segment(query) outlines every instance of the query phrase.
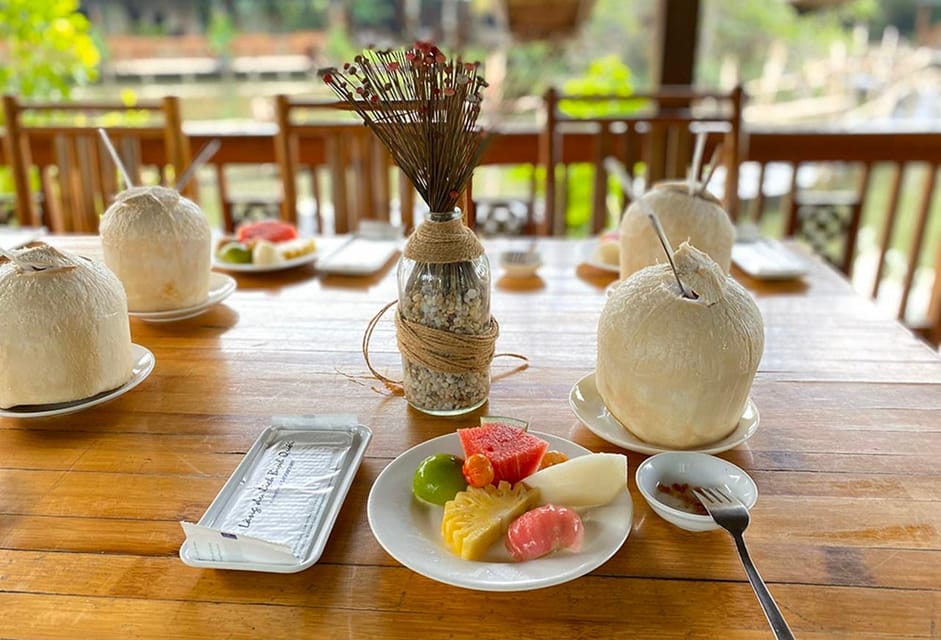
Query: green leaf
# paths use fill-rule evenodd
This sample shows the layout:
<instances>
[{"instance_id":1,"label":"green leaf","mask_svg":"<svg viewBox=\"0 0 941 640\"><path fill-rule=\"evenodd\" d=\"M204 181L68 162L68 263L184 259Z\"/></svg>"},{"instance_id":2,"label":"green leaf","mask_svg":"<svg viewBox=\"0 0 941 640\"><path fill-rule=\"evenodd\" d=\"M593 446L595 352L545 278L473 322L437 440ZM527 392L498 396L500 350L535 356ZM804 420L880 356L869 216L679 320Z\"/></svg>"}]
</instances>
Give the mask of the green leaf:
<instances>
[{"instance_id":1,"label":"green leaf","mask_svg":"<svg viewBox=\"0 0 941 640\"><path fill-rule=\"evenodd\" d=\"M32 0L3 0L0 4L0 34L5 46L0 49L0 92L16 94L21 98L43 99L68 98L73 87L96 79L101 56L91 36L89 22L78 10L78 0L61 0L37 2Z\"/></svg>"}]
</instances>

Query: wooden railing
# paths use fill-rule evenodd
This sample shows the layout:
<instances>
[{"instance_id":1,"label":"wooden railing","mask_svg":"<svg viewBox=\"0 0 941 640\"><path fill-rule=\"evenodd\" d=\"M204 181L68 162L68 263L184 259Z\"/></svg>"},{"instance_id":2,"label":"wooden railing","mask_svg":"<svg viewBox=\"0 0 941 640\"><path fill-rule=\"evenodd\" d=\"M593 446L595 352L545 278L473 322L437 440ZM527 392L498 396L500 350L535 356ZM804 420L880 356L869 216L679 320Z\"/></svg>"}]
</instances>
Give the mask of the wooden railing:
<instances>
[{"instance_id":1,"label":"wooden railing","mask_svg":"<svg viewBox=\"0 0 941 640\"><path fill-rule=\"evenodd\" d=\"M819 175L834 167L856 171L850 182L831 192L835 205L856 207L863 220L862 229L877 259L866 283L851 258L860 251L855 234L850 243L850 261L839 265L861 288L876 297L886 297L886 283L894 277L895 315L937 344L941 339L941 277L935 277L933 284L918 281L918 271L941 273L941 207L935 183L941 154L941 133L804 131L800 132L747 130L745 165L756 169L757 182L762 188L748 195L749 172L743 172L740 192L750 196L740 205L740 217L760 222L773 235L788 235L795 231L793 220L806 192L797 178L804 167L815 166ZM238 133L188 130L191 149L198 149L216 137L223 143L211 161L220 176L236 165L276 165L275 126L259 125ZM482 165L538 164L540 131L534 126L501 131L485 151ZM592 135L572 133L565 137L562 159L567 163L595 163L596 155ZM298 149L298 161L301 166L324 167L330 162L326 145L313 142ZM769 192L769 179L781 166L788 167L789 182ZM41 165L52 161L52 149L39 144L33 148L33 161ZM143 148L143 162L161 163L159 144ZM221 189L223 202L207 205L218 211L229 205L225 182ZM388 211L371 211L378 217L388 215ZM891 266L899 269L899 274L886 273ZM916 301L911 297L917 288L920 296ZM347 123L341 126L358 127L362 125ZM902 261L892 259L900 253ZM816 185L813 194L821 193Z\"/></svg>"}]
</instances>

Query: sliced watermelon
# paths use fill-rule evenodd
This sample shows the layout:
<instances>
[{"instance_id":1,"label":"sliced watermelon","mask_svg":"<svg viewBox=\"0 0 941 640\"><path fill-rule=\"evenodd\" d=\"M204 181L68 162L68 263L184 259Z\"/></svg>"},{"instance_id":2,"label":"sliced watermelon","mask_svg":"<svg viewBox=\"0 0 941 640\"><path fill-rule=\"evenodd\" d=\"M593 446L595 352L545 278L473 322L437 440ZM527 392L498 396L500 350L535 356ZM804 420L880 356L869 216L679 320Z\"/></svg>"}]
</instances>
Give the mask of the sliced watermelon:
<instances>
[{"instance_id":1,"label":"sliced watermelon","mask_svg":"<svg viewBox=\"0 0 941 640\"><path fill-rule=\"evenodd\" d=\"M237 229L237 237L238 241L243 243L255 240L266 240L273 243L284 242L297 238L297 230L292 224L278 220L272 219L263 220L244 224Z\"/></svg>"},{"instance_id":2,"label":"sliced watermelon","mask_svg":"<svg viewBox=\"0 0 941 640\"><path fill-rule=\"evenodd\" d=\"M457 429L466 459L477 452L489 457L494 469L494 485L503 480L515 483L535 472L538 468L543 455L549 446L547 442L510 424L491 422L484 426L461 429Z\"/></svg>"}]
</instances>

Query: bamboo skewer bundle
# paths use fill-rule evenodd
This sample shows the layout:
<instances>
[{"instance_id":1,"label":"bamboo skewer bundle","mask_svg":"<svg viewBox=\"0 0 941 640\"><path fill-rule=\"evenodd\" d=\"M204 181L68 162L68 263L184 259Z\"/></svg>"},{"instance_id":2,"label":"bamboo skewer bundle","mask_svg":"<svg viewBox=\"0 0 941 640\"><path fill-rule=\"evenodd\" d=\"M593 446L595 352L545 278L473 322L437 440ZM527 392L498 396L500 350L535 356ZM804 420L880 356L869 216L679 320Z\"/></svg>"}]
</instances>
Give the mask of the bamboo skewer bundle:
<instances>
[{"instance_id":1,"label":"bamboo skewer bundle","mask_svg":"<svg viewBox=\"0 0 941 640\"><path fill-rule=\"evenodd\" d=\"M431 43L419 42L409 49L365 51L343 67L322 69L319 74L345 105L355 110L389 150L397 164L408 177L431 211L437 213L451 213L461 193L468 184L485 145L487 134L476 124L480 115L481 91L488 85L479 72L479 62L465 62L460 58L449 59Z\"/></svg>"}]
</instances>

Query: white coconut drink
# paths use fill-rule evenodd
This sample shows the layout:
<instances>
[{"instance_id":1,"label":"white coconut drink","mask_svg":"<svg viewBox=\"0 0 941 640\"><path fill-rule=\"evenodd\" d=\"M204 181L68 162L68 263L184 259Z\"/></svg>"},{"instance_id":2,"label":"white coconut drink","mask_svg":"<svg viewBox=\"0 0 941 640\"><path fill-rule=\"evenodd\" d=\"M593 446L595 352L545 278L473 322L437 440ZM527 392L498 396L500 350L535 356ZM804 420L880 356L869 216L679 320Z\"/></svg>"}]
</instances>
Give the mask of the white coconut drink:
<instances>
[{"instance_id":1,"label":"white coconut drink","mask_svg":"<svg viewBox=\"0 0 941 640\"><path fill-rule=\"evenodd\" d=\"M735 429L745 408L764 345L763 320L753 299L743 287L725 274L717 262L685 241L673 255L676 272L667 263L648 266L632 274L611 292L599 320L596 383L605 405L614 417L635 436L658 446L680 449L695 447L720 440ZM654 233L649 244L661 251Z\"/></svg>"},{"instance_id":2,"label":"white coconut drink","mask_svg":"<svg viewBox=\"0 0 941 640\"><path fill-rule=\"evenodd\" d=\"M658 183L640 199L645 202L634 201L625 211L620 224L620 278L624 279L642 268L666 261L646 213L648 207L656 212L667 236L674 245L687 241L710 256L726 274L730 272L732 247L735 239L734 226L718 198L703 189L697 187L691 188L687 182L674 181Z\"/></svg>"},{"instance_id":3,"label":"white coconut drink","mask_svg":"<svg viewBox=\"0 0 941 640\"><path fill-rule=\"evenodd\" d=\"M129 308L137 313L179 309L203 303L208 298L211 261L211 231L208 222L197 204L181 195L177 190L159 186L131 187L120 194L103 215L100 225L105 264L119 277L126 291Z\"/></svg>"},{"instance_id":4,"label":"white coconut drink","mask_svg":"<svg viewBox=\"0 0 941 640\"><path fill-rule=\"evenodd\" d=\"M134 361L132 351L125 292L119 279L102 265L40 243L35 243L24 249L10 252L11 259L0 256L0 407L68 402L86 398L121 386L131 378Z\"/></svg>"}]
</instances>

